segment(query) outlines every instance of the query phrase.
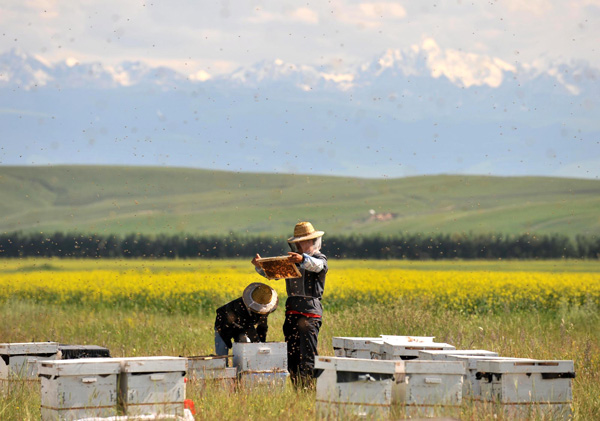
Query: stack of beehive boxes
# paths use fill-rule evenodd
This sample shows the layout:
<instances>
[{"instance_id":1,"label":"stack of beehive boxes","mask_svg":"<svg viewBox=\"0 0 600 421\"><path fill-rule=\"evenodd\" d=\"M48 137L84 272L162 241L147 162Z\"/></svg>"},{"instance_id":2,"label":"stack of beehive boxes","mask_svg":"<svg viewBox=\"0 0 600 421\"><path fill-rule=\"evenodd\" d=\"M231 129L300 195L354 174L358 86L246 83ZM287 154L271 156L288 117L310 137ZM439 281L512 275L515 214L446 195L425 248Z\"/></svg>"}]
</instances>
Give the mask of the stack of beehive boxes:
<instances>
[{"instance_id":1,"label":"stack of beehive boxes","mask_svg":"<svg viewBox=\"0 0 600 421\"><path fill-rule=\"evenodd\" d=\"M573 360L530 360L486 359L477 361L477 374L481 396L481 400L500 406L505 416L512 419L533 418L570 419L572 414L571 408L572 396L572 380L575 376Z\"/></svg>"},{"instance_id":2,"label":"stack of beehive boxes","mask_svg":"<svg viewBox=\"0 0 600 421\"><path fill-rule=\"evenodd\" d=\"M41 398L42 420L68 420L93 417L104 417L122 414L129 416L152 416L156 415L177 416L184 416L186 359L175 357L138 357L134 358L88 358L65 360L43 360L38 362L38 371L41 378Z\"/></svg>"},{"instance_id":3,"label":"stack of beehive boxes","mask_svg":"<svg viewBox=\"0 0 600 421\"><path fill-rule=\"evenodd\" d=\"M505 416L520 417L534 415L543 417L566 418L571 417L572 379L575 375L572 361L535 360L520 358L501 357L495 352L484 350L456 350L453 345L434 342L432 337L399 336L383 335L379 337L334 337L332 342L336 358L326 357L319 358L317 365L322 372L317 381L317 403L320 409L338 410L342 404L348 412L358 414L371 412L380 407L393 407L395 403L407 407L411 406L420 407L423 414L428 415L423 409L435 404L444 409L461 402L463 398L486 402L501 410ZM386 385L391 378L400 378L396 368L386 368L389 377L375 376L377 366L365 365L364 358L374 360L413 363L403 366L406 387L400 389ZM456 395L457 379L452 380L447 370L457 363L463 367L460 382L460 393ZM427 362L432 364L425 366L428 376L424 381L428 388L415 388L421 368L418 364ZM392 399L389 390L409 391L414 400ZM372 391L376 389L385 390L384 395ZM433 383L441 385L434 389ZM420 396L413 390L419 390Z\"/></svg>"},{"instance_id":4,"label":"stack of beehive boxes","mask_svg":"<svg viewBox=\"0 0 600 421\"><path fill-rule=\"evenodd\" d=\"M267 342L265 343L233 343L233 365L237 370L237 375L240 386L245 387L260 385L264 385L278 389L284 389L289 375L287 368L287 342Z\"/></svg>"},{"instance_id":5,"label":"stack of beehive boxes","mask_svg":"<svg viewBox=\"0 0 600 421\"><path fill-rule=\"evenodd\" d=\"M315 368L322 371L317 380L316 392L317 408L320 413L325 416L333 415L337 416L354 415L369 417L390 416L396 410L399 416L432 416L441 413L447 415L456 409L461 404L462 383L464 366L461 362L443 363L432 361L419 361L415 360L405 361L354 359L343 357L317 357Z\"/></svg>"},{"instance_id":6,"label":"stack of beehive boxes","mask_svg":"<svg viewBox=\"0 0 600 421\"><path fill-rule=\"evenodd\" d=\"M109 349L92 345L70 345L60 344L56 342L31 342L27 343L0 343L0 380L5 380L16 379L38 381L37 368L37 362L43 360L51 360L72 359L86 357L110 357Z\"/></svg>"}]
</instances>

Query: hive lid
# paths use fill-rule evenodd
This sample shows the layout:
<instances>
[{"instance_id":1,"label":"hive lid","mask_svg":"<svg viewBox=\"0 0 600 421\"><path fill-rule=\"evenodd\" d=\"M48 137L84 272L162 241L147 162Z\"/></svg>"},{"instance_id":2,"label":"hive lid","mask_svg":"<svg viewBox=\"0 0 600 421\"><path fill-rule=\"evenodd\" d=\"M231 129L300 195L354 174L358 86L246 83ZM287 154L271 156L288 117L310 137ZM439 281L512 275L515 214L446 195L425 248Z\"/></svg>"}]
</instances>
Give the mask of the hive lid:
<instances>
[{"instance_id":1,"label":"hive lid","mask_svg":"<svg viewBox=\"0 0 600 421\"><path fill-rule=\"evenodd\" d=\"M449 355L448 360L458 361L462 361L466 362L468 369L477 369L477 361L488 360L496 360L519 361L535 361L531 359L521 358L503 357L468 355Z\"/></svg>"},{"instance_id":2,"label":"hive lid","mask_svg":"<svg viewBox=\"0 0 600 421\"><path fill-rule=\"evenodd\" d=\"M376 340L381 340L381 337L343 337L345 336L337 337L337 336L332 338L332 346L335 348L344 348L351 347L351 349L357 349L356 346L357 344L366 345L361 349L367 349L368 342Z\"/></svg>"},{"instance_id":3,"label":"hive lid","mask_svg":"<svg viewBox=\"0 0 600 421\"><path fill-rule=\"evenodd\" d=\"M519 359L515 360L491 359L487 359L477 361L477 370L481 372L490 373L574 373L574 362L571 360L537 360Z\"/></svg>"},{"instance_id":4,"label":"hive lid","mask_svg":"<svg viewBox=\"0 0 600 421\"><path fill-rule=\"evenodd\" d=\"M429 356L432 358L440 359L444 359L449 356L463 355L472 356L482 356L497 357L498 353L486 350L421 350L418 355Z\"/></svg>"},{"instance_id":5,"label":"hive lid","mask_svg":"<svg viewBox=\"0 0 600 421\"><path fill-rule=\"evenodd\" d=\"M29 343L0 343L0 354L5 355L22 355L45 354L52 354L58 352L58 342L31 342Z\"/></svg>"},{"instance_id":6,"label":"hive lid","mask_svg":"<svg viewBox=\"0 0 600 421\"><path fill-rule=\"evenodd\" d=\"M464 363L456 361L432 361L410 360L406 361L400 360L375 360L355 358L331 357L319 357L315 363L315 368L322 369L333 369L344 372L380 373L385 374L457 374L462 375L465 371L465 367Z\"/></svg>"},{"instance_id":7,"label":"hive lid","mask_svg":"<svg viewBox=\"0 0 600 421\"><path fill-rule=\"evenodd\" d=\"M402 373L404 368L401 361L381 360L376 360L357 358L328 357L335 366L336 371L355 372L391 374Z\"/></svg>"},{"instance_id":8,"label":"hive lid","mask_svg":"<svg viewBox=\"0 0 600 421\"><path fill-rule=\"evenodd\" d=\"M368 350L370 346L371 341L376 341L381 340L381 338L375 337L348 337L344 339L344 348L348 350L348 349L353 350Z\"/></svg>"},{"instance_id":9,"label":"hive lid","mask_svg":"<svg viewBox=\"0 0 600 421\"><path fill-rule=\"evenodd\" d=\"M383 345L385 352L392 355L397 354L402 355L404 351L409 350L409 351L432 350L453 350L456 348L454 346L446 343L424 342L419 343L417 342L408 342L392 341L390 342L386 340Z\"/></svg>"},{"instance_id":10,"label":"hive lid","mask_svg":"<svg viewBox=\"0 0 600 421\"><path fill-rule=\"evenodd\" d=\"M315 362L315 368L318 369L335 369L336 367L336 360L338 357L317 356Z\"/></svg>"},{"instance_id":11,"label":"hive lid","mask_svg":"<svg viewBox=\"0 0 600 421\"><path fill-rule=\"evenodd\" d=\"M120 371L120 363L118 359L108 358L80 358L82 359L60 360L44 360L38 362L38 375L63 376L96 375L118 374Z\"/></svg>"},{"instance_id":12,"label":"hive lid","mask_svg":"<svg viewBox=\"0 0 600 421\"><path fill-rule=\"evenodd\" d=\"M187 359L183 357L157 356L148 356L144 357L139 357L119 358L122 372L131 373L156 372L167 372L186 371L187 367Z\"/></svg>"},{"instance_id":13,"label":"hive lid","mask_svg":"<svg viewBox=\"0 0 600 421\"><path fill-rule=\"evenodd\" d=\"M387 342L414 343L424 343L433 342L435 337L414 336L404 335L380 335L380 339L381 339Z\"/></svg>"},{"instance_id":14,"label":"hive lid","mask_svg":"<svg viewBox=\"0 0 600 421\"><path fill-rule=\"evenodd\" d=\"M464 363L457 361L438 361L416 360L401 361L405 364L405 373L410 374L458 374L463 375L466 371Z\"/></svg>"}]
</instances>

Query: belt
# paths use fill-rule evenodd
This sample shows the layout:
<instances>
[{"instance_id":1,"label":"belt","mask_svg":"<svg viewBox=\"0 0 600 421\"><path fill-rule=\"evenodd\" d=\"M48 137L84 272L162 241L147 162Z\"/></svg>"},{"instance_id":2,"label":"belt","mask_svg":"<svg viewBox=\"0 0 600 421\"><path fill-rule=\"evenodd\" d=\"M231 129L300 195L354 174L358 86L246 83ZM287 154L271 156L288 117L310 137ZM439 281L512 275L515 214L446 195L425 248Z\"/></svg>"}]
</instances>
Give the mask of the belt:
<instances>
[{"instance_id":1,"label":"belt","mask_svg":"<svg viewBox=\"0 0 600 421\"><path fill-rule=\"evenodd\" d=\"M286 315L291 315L289 314L296 315L300 315L311 318L321 318L321 316L316 314L300 312L293 310L287 310L286 313Z\"/></svg>"}]
</instances>

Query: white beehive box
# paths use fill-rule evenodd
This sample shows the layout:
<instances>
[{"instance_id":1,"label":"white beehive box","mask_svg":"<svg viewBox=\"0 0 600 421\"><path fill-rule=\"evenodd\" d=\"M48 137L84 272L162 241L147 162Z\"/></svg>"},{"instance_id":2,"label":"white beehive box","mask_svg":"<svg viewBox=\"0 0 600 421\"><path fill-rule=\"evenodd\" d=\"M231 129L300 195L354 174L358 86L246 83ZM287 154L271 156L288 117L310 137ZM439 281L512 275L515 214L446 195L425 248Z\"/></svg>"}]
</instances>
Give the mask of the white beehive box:
<instances>
[{"instance_id":1,"label":"white beehive box","mask_svg":"<svg viewBox=\"0 0 600 421\"><path fill-rule=\"evenodd\" d=\"M187 362L188 376L190 376L193 372L198 371L202 371L219 370L227 367L228 356L196 356L194 357L187 357Z\"/></svg>"},{"instance_id":2,"label":"white beehive box","mask_svg":"<svg viewBox=\"0 0 600 421\"><path fill-rule=\"evenodd\" d=\"M432 350L455 350L454 346L449 344L432 342L418 341L406 341L402 339L384 339L383 346L383 359L388 360L404 360L415 359L419 357L419 351Z\"/></svg>"},{"instance_id":3,"label":"white beehive box","mask_svg":"<svg viewBox=\"0 0 600 421\"><path fill-rule=\"evenodd\" d=\"M355 358L370 359L371 357L370 343L373 341L377 341L382 338L366 337L345 337L344 340L344 344L345 356L351 358Z\"/></svg>"},{"instance_id":4,"label":"white beehive box","mask_svg":"<svg viewBox=\"0 0 600 421\"><path fill-rule=\"evenodd\" d=\"M231 382L232 385L235 380L237 371L236 367L227 367L227 356L202 356L198 357L187 357L187 375L190 380L198 382L209 380L221 380L225 382Z\"/></svg>"},{"instance_id":5,"label":"white beehive box","mask_svg":"<svg viewBox=\"0 0 600 421\"><path fill-rule=\"evenodd\" d=\"M365 358L370 358L369 341L382 339L379 337L332 337L332 344L335 356L340 357Z\"/></svg>"},{"instance_id":6,"label":"white beehive box","mask_svg":"<svg viewBox=\"0 0 600 421\"><path fill-rule=\"evenodd\" d=\"M454 408L461 403L464 364L457 362L425 361L392 361L342 358L336 357L318 357L314 367L323 371L317 379L316 397L319 411L328 413L341 411L360 416L381 415L387 413L395 406L402 407L406 413L432 416L434 409L443 410L444 406Z\"/></svg>"},{"instance_id":7,"label":"white beehive box","mask_svg":"<svg viewBox=\"0 0 600 421\"><path fill-rule=\"evenodd\" d=\"M37 362L41 360L53 360L57 358L58 348L58 343L54 342L33 342L31 343L0 343L0 379L9 379L12 377L17 377L22 379L37 380Z\"/></svg>"},{"instance_id":8,"label":"white beehive box","mask_svg":"<svg viewBox=\"0 0 600 421\"><path fill-rule=\"evenodd\" d=\"M61 360L44 360L38 362L38 371L41 381L41 417L42 421L55 420L72 420L91 417L107 417L117 415L118 375L120 368L120 363L111 358L83 358L85 359Z\"/></svg>"},{"instance_id":9,"label":"white beehive box","mask_svg":"<svg viewBox=\"0 0 600 421\"><path fill-rule=\"evenodd\" d=\"M121 372L119 382L119 403L125 414L134 416L156 414L182 416L184 412L185 388L184 377L186 373L187 359L179 357L156 356L152 357L118 358L121 365Z\"/></svg>"},{"instance_id":10,"label":"white beehive box","mask_svg":"<svg viewBox=\"0 0 600 421\"><path fill-rule=\"evenodd\" d=\"M446 359L454 361L461 361L465 363L466 371L463 386L463 398L474 399L478 400L481 399L481 395L480 382L477 375L477 362L484 360L496 360L519 361L534 361L530 359L508 357L473 355L462 355L459 354L455 355L448 355Z\"/></svg>"},{"instance_id":11,"label":"white beehive box","mask_svg":"<svg viewBox=\"0 0 600 421\"><path fill-rule=\"evenodd\" d=\"M544 417L550 416L556 418L569 418L571 414L572 390L572 380L575 376L573 360L499 360L478 360L476 363L482 400L502 404L512 417L528 413L533 410L542 412Z\"/></svg>"},{"instance_id":12,"label":"white beehive box","mask_svg":"<svg viewBox=\"0 0 600 421\"><path fill-rule=\"evenodd\" d=\"M288 371L247 371L239 373L238 378L239 385L244 388L261 387L267 387L276 390L284 390L286 386L289 375Z\"/></svg>"},{"instance_id":13,"label":"white beehive box","mask_svg":"<svg viewBox=\"0 0 600 421\"><path fill-rule=\"evenodd\" d=\"M233 366L237 368L238 374L248 371L276 371L280 372L287 371L287 342L268 342L264 343L233 343Z\"/></svg>"}]
</instances>

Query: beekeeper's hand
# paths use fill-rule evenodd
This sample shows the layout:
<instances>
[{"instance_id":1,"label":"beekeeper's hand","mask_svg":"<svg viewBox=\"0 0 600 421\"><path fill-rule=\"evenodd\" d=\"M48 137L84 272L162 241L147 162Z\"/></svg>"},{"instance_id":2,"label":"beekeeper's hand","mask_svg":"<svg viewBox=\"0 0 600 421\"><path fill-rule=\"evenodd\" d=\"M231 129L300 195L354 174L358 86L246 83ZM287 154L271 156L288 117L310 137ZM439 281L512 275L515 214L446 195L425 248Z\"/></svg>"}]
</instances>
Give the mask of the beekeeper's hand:
<instances>
[{"instance_id":1,"label":"beekeeper's hand","mask_svg":"<svg viewBox=\"0 0 600 421\"><path fill-rule=\"evenodd\" d=\"M252 259L251 263L255 266L260 268L260 266L257 261L257 259L259 259L262 257L257 253L255 257Z\"/></svg>"},{"instance_id":2,"label":"beekeeper's hand","mask_svg":"<svg viewBox=\"0 0 600 421\"><path fill-rule=\"evenodd\" d=\"M290 261L294 263L301 263L303 260L303 255L296 253L292 252L288 252L289 258Z\"/></svg>"}]
</instances>

